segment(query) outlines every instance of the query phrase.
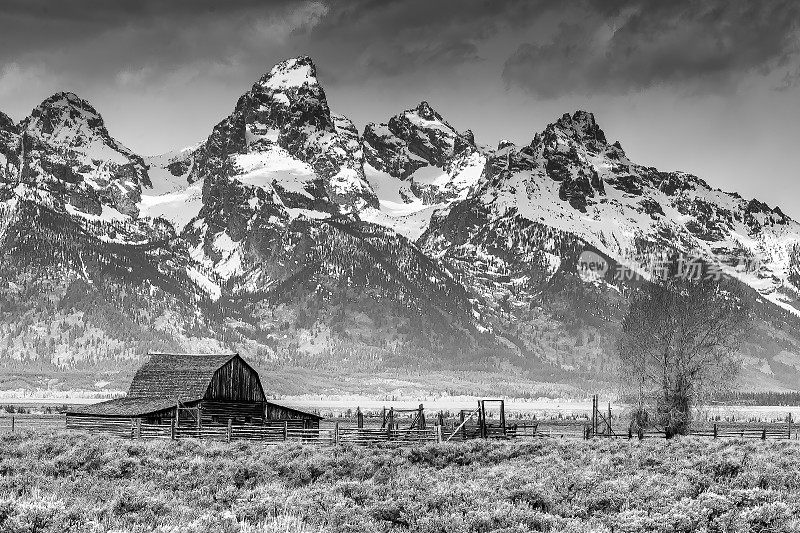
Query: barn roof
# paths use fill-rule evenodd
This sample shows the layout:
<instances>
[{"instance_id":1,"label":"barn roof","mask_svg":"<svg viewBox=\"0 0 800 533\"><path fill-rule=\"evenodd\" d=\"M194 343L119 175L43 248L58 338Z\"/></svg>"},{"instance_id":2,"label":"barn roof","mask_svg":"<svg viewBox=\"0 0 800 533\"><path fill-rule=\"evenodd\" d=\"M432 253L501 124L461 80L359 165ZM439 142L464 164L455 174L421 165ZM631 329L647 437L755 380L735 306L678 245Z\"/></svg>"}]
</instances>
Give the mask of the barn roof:
<instances>
[{"instance_id":1,"label":"barn roof","mask_svg":"<svg viewBox=\"0 0 800 533\"><path fill-rule=\"evenodd\" d=\"M75 407L69 410L67 414L82 414L89 415L129 417L152 413L168 409L175 406L175 402L163 399L158 399L135 397L123 397L94 404Z\"/></svg>"},{"instance_id":2,"label":"barn roof","mask_svg":"<svg viewBox=\"0 0 800 533\"><path fill-rule=\"evenodd\" d=\"M281 403L276 403L273 401L268 400L267 403L271 405L276 406L305 415L316 418L321 420L326 418L315 412L308 410L305 407L301 408L294 405Z\"/></svg>"},{"instance_id":3,"label":"barn roof","mask_svg":"<svg viewBox=\"0 0 800 533\"><path fill-rule=\"evenodd\" d=\"M203 398L215 372L233 358L238 357L236 353L224 354L183 354L153 353L148 361L141 366L134 376L128 392L128 397L137 397L176 401L190 401Z\"/></svg>"},{"instance_id":4,"label":"barn roof","mask_svg":"<svg viewBox=\"0 0 800 533\"><path fill-rule=\"evenodd\" d=\"M234 353L222 354L191 354L151 353L149 359L137 371L132 381L126 397L71 409L68 414L79 414L109 416L134 416L157 412L174 406L179 401L183 403L202 399L216 371L238 355Z\"/></svg>"}]
</instances>

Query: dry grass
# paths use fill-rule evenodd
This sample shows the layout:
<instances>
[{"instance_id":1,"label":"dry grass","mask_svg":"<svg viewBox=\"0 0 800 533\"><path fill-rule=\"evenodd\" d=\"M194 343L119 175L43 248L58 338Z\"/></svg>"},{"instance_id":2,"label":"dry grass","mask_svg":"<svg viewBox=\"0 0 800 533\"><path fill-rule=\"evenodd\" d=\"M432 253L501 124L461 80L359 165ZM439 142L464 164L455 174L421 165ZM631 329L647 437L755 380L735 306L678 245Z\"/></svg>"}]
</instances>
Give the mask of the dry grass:
<instances>
[{"instance_id":1,"label":"dry grass","mask_svg":"<svg viewBox=\"0 0 800 533\"><path fill-rule=\"evenodd\" d=\"M62 432L45 435L32 433L0 437L0 532L259 532L341 532L412 531L416 532L635 531L800 531L800 446L794 442L720 441L693 439L599 442L546 440L512 443L473 442L400 449L303 447L299 445L228 444L190 441L132 441Z\"/></svg>"}]
</instances>

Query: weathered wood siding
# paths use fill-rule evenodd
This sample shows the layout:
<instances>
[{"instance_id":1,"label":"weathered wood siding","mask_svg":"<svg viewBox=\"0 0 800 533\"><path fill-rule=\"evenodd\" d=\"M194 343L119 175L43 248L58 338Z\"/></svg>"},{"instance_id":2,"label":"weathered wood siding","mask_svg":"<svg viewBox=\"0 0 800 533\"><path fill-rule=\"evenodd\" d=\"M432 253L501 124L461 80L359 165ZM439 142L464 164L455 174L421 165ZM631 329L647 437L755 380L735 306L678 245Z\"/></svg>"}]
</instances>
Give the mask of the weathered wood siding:
<instances>
[{"instance_id":1,"label":"weathered wood siding","mask_svg":"<svg viewBox=\"0 0 800 533\"><path fill-rule=\"evenodd\" d=\"M266 417L268 421L304 421L302 427L308 429L312 429L319 428L319 419L312 415L286 407L267 402L266 407ZM295 427L300 427L299 425Z\"/></svg>"},{"instance_id":2,"label":"weathered wood siding","mask_svg":"<svg viewBox=\"0 0 800 533\"><path fill-rule=\"evenodd\" d=\"M204 425L215 424L226 424L229 418L236 424L246 423L253 424L262 424L264 420L264 402L234 402L204 401L201 405L201 420Z\"/></svg>"},{"instance_id":3,"label":"weathered wood siding","mask_svg":"<svg viewBox=\"0 0 800 533\"><path fill-rule=\"evenodd\" d=\"M221 367L214 373L203 400L212 401L264 402L265 398L257 372L244 363L240 357L235 357Z\"/></svg>"}]
</instances>

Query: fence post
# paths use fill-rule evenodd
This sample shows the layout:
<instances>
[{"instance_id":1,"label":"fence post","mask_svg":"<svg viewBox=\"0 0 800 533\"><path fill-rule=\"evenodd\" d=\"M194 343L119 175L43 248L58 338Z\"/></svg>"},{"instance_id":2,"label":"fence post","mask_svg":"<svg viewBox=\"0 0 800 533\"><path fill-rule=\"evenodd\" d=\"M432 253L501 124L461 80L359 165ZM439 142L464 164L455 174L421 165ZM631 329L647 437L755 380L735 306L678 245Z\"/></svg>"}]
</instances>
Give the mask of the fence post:
<instances>
[{"instance_id":1,"label":"fence post","mask_svg":"<svg viewBox=\"0 0 800 533\"><path fill-rule=\"evenodd\" d=\"M231 442L232 430L232 419L228 417L227 424L226 436L226 440L229 444Z\"/></svg>"},{"instance_id":2,"label":"fence post","mask_svg":"<svg viewBox=\"0 0 800 533\"><path fill-rule=\"evenodd\" d=\"M11 420L11 432L14 433L15 431L15 417L12 413Z\"/></svg>"},{"instance_id":3,"label":"fence post","mask_svg":"<svg viewBox=\"0 0 800 533\"><path fill-rule=\"evenodd\" d=\"M791 434L792 418L792 414L793 413L789 412L788 417L788 439L791 440Z\"/></svg>"},{"instance_id":4,"label":"fence post","mask_svg":"<svg viewBox=\"0 0 800 533\"><path fill-rule=\"evenodd\" d=\"M171 420L170 429L170 437L173 441L176 437L176 419L174 416Z\"/></svg>"},{"instance_id":5,"label":"fence post","mask_svg":"<svg viewBox=\"0 0 800 533\"><path fill-rule=\"evenodd\" d=\"M443 435L442 426L441 424L437 424L437 440L438 444L443 442Z\"/></svg>"},{"instance_id":6,"label":"fence post","mask_svg":"<svg viewBox=\"0 0 800 533\"><path fill-rule=\"evenodd\" d=\"M718 435L718 433L717 424L715 423L713 427L713 438L716 439Z\"/></svg>"},{"instance_id":7,"label":"fence post","mask_svg":"<svg viewBox=\"0 0 800 533\"><path fill-rule=\"evenodd\" d=\"M339 422L336 422L334 428L334 445L338 445L339 443Z\"/></svg>"},{"instance_id":8,"label":"fence post","mask_svg":"<svg viewBox=\"0 0 800 533\"><path fill-rule=\"evenodd\" d=\"M765 426L762 430L762 433L761 440L766 440L766 430Z\"/></svg>"},{"instance_id":9,"label":"fence post","mask_svg":"<svg viewBox=\"0 0 800 533\"><path fill-rule=\"evenodd\" d=\"M142 438L141 437L141 418L137 418L136 421L136 431L135 436L137 440Z\"/></svg>"},{"instance_id":10,"label":"fence post","mask_svg":"<svg viewBox=\"0 0 800 533\"><path fill-rule=\"evenodd\" d=\"M284 421L283 434L283 440L286 441L288 440L288 421Z\"/></svg>"}]
</instances>

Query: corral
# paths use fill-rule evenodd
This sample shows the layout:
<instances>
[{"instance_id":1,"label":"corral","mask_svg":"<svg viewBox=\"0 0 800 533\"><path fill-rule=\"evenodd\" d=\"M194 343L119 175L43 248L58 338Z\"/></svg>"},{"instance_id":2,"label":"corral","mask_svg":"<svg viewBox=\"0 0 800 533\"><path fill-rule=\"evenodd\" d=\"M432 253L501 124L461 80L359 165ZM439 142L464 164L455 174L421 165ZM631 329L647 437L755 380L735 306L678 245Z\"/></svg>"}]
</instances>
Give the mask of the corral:
<instances>
[{"instance_id":1,"label":"corral","mask_svg":"<svg viewBox=\"0 0 800 533\"><path fill-rule=\"evenodd\" d=\"M400 401L381 408L372 403L367 411L339 408L338 412L324 404L296 402L307 407L297 408L267 399L258 373L238 355L152 354L135 375L127 397L81 407L46 408L46 412L67 414L26 414L6 405L7 415L0 415L0 431L49 430L63 428L102 432L128 438L155 438L178 439L189 437L217 440L257 440L267 442L294 441L323 444L367 444L388 443L397 445L482 439L514 439L530 437L581 438L619 438L626 439L664 437L664 433L652 428L639 433L631 430L624 407L611 412L611 405L601 408L598 396L592 398L591 411L555 414L538 411L520 412L519 407L506 414L507 399L477 399L477 408L467 409L468 404L475 406L476 398L454 408L446 405L429 412L424 405ZM715 410L698 419L690 434L712 438L797 439L791 406L787 412L764 419ZM327 415L327 420L318 414L320 409Z\"/></svg>"}]
</instances>

